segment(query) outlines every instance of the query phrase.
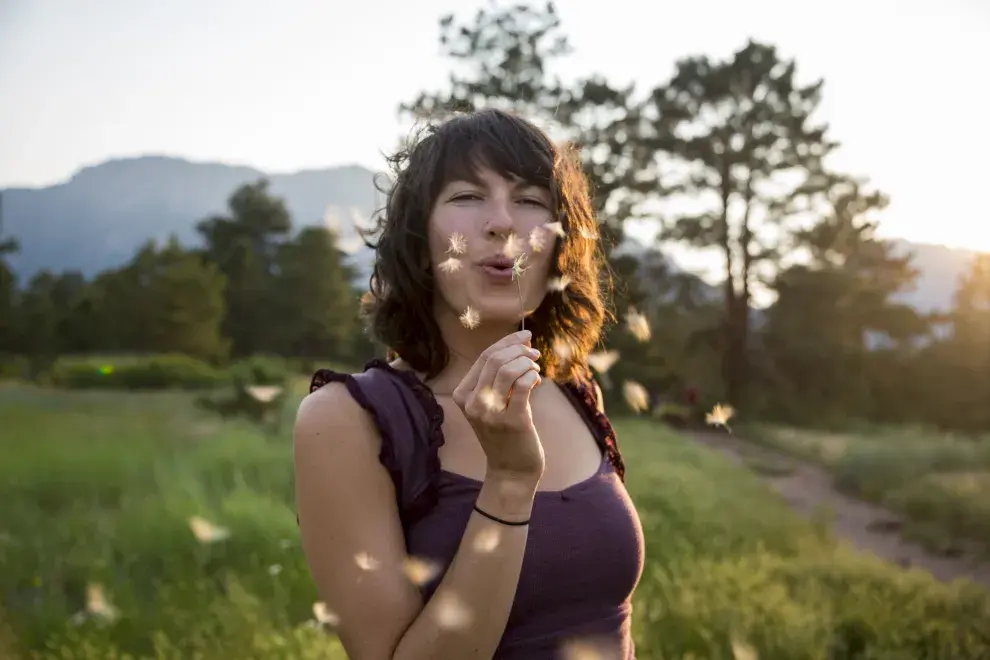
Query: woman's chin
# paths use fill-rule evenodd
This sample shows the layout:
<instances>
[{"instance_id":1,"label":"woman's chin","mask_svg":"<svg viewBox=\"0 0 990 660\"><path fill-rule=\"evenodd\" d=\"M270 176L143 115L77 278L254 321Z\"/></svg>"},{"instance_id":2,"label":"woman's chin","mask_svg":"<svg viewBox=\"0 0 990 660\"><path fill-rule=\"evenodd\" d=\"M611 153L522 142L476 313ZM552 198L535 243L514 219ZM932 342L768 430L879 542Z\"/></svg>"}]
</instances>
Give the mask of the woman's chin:
<instances>
[{"instance_id":1,"label":"woman's chin","mask_svg":"<svg viewBox=\"0 0 990 660\"><path fill-rule=\"evenodd\" d=\"M481 323L494 326L498 325L511 326L519 324L522 317L522 312L517 299L510 301L490 300L479 300L475 308L479 315Z\"/></svg>"}]
</instances>

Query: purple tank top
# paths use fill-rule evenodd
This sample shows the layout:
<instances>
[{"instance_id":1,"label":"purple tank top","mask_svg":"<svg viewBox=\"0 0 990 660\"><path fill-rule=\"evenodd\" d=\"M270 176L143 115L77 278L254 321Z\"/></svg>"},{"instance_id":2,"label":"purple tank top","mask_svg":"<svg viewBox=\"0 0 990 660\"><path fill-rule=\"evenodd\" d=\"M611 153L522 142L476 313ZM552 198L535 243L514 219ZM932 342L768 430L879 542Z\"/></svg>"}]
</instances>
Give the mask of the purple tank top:
<instances>
[{"instance_id":1,"label":"purple tank top","mask_svg":"<svg viewBox=\"0 0 990 660\"><path fill-rule=\"evenodd\" d=\"M548 660L563 657L558 650L569 641L587 639L605 641L623 660L635 660L635 650L631 635L631 597L643 571L644 541L639 517L623 484L624 468L612 425L598 409L589 374L586 380L561 386L588 426L605 456L596 475L561 491L541 491L537 493L516 596L495 658L501 660ZM408 554L448 566L456 553L481 486L478 481L442 469L437 450L443 443L443 410L427 386L413 373L394 369L386 361L370 360L362 373L353 375L321 369L313 376L310 392L332 381L344 382L353 398L371 415L383 440L379 458L394 483ZM425 603L429 600L442 578L442 573L421 588Z\"/></svg>"}]
</instances>

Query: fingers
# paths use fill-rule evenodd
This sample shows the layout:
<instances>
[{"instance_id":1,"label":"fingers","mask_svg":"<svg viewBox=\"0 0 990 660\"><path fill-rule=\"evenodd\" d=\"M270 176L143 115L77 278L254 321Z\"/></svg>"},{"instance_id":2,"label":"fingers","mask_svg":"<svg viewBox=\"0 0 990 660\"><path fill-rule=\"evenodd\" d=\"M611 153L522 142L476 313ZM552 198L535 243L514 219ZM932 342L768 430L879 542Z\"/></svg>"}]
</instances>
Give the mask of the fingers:
<instances>
[{"instance_id":1,"label":"fingers","mask_svg":"<svg viewBox=\"0 0 990 660\"><path fill-rule=\"evenodd\" d=\"M504 384L504 388L500 390L495 381L498 374L510 363L521 358L531 364L538 355L535 349L523 344L517 344L503 349L495 353L488 358L485 365L482 369L474 389L478 391L486 387L490 387L499 391L504 395L515 378ZM516 376L521 375L521 370Z\"/></svg>"},{"instance_id":2,"label":"fingers","mask_svg":"<svg viewBox=\"0 0 990 660\"><path fill-rule=\"evenodd\" d=\"M508 400L508 404L506 408L506 414L512 417L524 414L532 391L542 380L537 371L532 370L528 370L516 380L512 388L512 393Z\"/></svg>"},{"instance_id":3,"label":"fingers","mask_svg":"<svg viewBox=\"0 0 990 660\"><path fill-rule=\"evenodd\" d=\"M505 363L497 372L491 387L498 396L501 401L509 401L510 390L517 391L513 389L519 378L530 371L534 371L538 374L540 369L539 365L532 360L528 354L511 360Z\"/></svg>"},{"instance_id":4,"label":"fingers","mask_svg":"<svg viewBox=\"0 0 990 660\"><path fill-rule=\"evenodd\" d=\"M478 389L479 379L483 370L491 357L500 351L514 345L523 346L529 344L532 334L530 330L524 330L506 336L492 345L482 353L465 376L454 390L453 395L454 401L463 407L472 392ZM493 371L488 381L480 381L490 385L494 375Z\"/></svg>"}]
</instances>

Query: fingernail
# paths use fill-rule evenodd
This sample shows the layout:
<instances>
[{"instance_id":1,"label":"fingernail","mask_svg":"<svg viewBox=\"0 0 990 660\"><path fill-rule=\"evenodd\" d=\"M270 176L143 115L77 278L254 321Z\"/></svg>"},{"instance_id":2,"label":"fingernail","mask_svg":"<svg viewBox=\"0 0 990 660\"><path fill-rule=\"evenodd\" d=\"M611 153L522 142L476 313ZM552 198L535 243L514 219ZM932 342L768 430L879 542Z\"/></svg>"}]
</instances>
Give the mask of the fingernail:
<instances>
[{"instance_id":1,"label":"fingernail","mask_svg":"<svg viewBox=\"0 0 990 660\"><path fill-rule=\"evenodd\" d=\"M518 337L522 339L526 339L531 337L532 335L531 331L529 330L523 330L518 333Z\"/></svg>"},{"instance_id":2,"label":"fingernail","mask_svg":"<svg viewBox=\"0 0 990 660\"><path fill-rule=\"evenodd\" d=\"M530 355L534 358L538 358L540 355L540 351L534 348L530 348L529 351Z\"/></svg>"}]
</instances>

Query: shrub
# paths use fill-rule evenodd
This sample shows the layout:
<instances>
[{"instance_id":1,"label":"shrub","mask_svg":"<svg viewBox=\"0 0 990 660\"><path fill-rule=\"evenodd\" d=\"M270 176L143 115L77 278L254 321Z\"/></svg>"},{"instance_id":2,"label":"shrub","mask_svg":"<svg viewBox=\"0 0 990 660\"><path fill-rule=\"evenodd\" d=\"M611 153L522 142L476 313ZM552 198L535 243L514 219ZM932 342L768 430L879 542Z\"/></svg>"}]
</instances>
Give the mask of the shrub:
<instances>
[{"instance_id":1,"label":"shrub","mask_svg":"<svg viewBox=\"0 0 990 660\"><path fill-rule=\"evenodd\" d=\"M255 355L239 360L232 364L229 370L231 379L235 386L241 388L254 385L269 386L284 386L292 373L289 362L283 358L277 356L261 355Z\"/></svg>"},{"instance_id":2,"label":"shrub","mask_svg":"<svg viewBox=\"0 0 990 660\"><path fill-rule=\"evenodd\" d=\"M222 384L229 379L224 372L200 360L182 354L164 354L135 358L129 358L117 361L112 358L103 359L85 358L58 358L51 371L51 381L54 386L72 389L117 389L142 390L171 388L192 390L209 389Z\"/></svg>"},{"instance_id":3,"label":"shrub","mask_svg":"<svg viewBox=\"0 0 990 660\"><path fill-rule=\"evenodd\" d=\"M28 379L31 374L31 366L30 361L27 357L19 355L4 353L0 353L0 380L9 379Z\"/></svg>"}]
</instances>

